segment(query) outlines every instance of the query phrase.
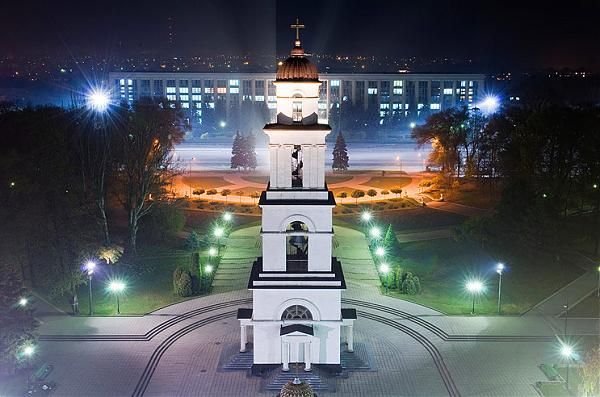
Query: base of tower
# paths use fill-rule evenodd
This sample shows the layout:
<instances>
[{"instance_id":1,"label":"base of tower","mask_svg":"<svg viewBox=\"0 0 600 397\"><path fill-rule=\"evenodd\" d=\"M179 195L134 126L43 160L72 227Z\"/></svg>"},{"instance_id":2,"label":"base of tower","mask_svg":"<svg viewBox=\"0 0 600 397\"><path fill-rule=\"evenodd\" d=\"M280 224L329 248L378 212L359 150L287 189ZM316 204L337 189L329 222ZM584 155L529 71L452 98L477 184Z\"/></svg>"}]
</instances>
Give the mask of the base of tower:
<instances>
[{"instance_id":1,"label":"base of tower","mask_svg":"<svg viewBox=\"0 0 600 397\"><path fill-rule=\"evenodd\" d=\"M256 364L256 363L251 365L251 375L253 376L257 376L261 377L270 372L276 368L281 366L281 364Z\"/></svg>"}]
</instances>

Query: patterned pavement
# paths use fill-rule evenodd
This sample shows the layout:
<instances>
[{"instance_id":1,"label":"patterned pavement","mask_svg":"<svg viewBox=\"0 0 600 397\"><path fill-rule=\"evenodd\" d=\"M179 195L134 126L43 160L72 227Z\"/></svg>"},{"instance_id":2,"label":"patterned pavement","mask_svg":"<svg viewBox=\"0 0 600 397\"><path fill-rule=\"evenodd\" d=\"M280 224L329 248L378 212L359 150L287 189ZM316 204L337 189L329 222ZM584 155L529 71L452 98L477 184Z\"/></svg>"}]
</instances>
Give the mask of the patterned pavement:
<instances>
[{"instance_id":1,"label":"patterned pavement","mask_svg":"<svg viewBox=\"0 0 600 397\"><path fill-rule=\"evenodd\" d=\"M350 372L347 378L334 378L336 394L351 396L536 396L533 384L545 379L536 366L543 362L553 361L556 344L553 329L539 316L509 317L449 317L429 308L381 295L377 286L377 275L362 234L354 230L336 227L336 253L342 262L349 289L343 295L344 307L356 307L360 315L355 327L355 341L368 347L371 353L373 370ZM218 368L224 349L239 342L239 326L235 317L237 307L251 307L251 295L246 289L240 289L178 303L141 317L77 318L55 315L43 318L40 358L55 366L49 378L57 383L56 396L218 396L275 395L264 390L264 379L249 376L245 371L224 371ZM239 234L239 251L229 249L225 256L233 269L236 265L234 258L238 258L240 263L257 248L251 237L255 230ZM239 279L247 278L249 268L241 265ZM326 392L319 392L320 397L334 394Z\"/></svg>"}]
</instances>

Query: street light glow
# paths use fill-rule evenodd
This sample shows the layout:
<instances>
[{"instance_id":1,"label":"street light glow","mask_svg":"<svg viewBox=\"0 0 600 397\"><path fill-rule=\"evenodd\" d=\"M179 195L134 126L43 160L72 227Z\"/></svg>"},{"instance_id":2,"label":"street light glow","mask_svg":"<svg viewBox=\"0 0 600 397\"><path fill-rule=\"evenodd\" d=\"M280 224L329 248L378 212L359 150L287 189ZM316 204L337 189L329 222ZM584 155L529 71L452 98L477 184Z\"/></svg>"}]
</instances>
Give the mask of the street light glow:
<instances>
[{"instance_id":1,"label":"street light glow","mask_svg":"<svg viewBox=\"0 0 600 397\"><path fill-rule=\"evenodd\" d=\"M224 212L223 215L223 220L227 222L229 222L231 221L233 217L231 213L229 212Z\"/></svg>"},{"instance_id":2,"label":"street light glow","mask_svg":"<svg viewBox=\"0 0 600 397\"><path fill-rule=\"evenodd\" d=\"M568 359L572 358L574 352L572 347L566 344L563 344L560 351L561 355L565 358Z\"/></svg>"},{"instance_id":3,"label":"street light glow","mask_svg":"<svg viewBox=\"0 0 600 397\"><path fill-rule=\"evenodd\" d=\"M210 247L208 251L209 256L216 256L218 252L216 248L214 247Z\"/></svg>"},{"instance_id":4,"label":"street light glow","mask_svg":"<svg viewBox=\"0 0 600 397\"><path fill-rule=\"evenodd\" d=\"M101 88L93 88L87 96L87 104L89 108L95 111L102 112L106 111L110 103L110 96L108 92Z\"/></svg>"},{"instance_id":5,"label":"street light glow","mask_svg":"<svg viewBox=\"0 0 600 397\"><path fill-rule=\"evenodd\" d=\"M381 264L379 268L382 273L387 274L389 271L390 269L388 264L384 263L382 264Z\"/></svg>"},{"instance_id":6,"label":"street light glow","mask_svg":"<svg viewBox=\"0 0 600 397\"><path fill-rule=\"evenodd\" d=\"M500 263L498 263L496 267L496 272L501 275L502 274L505 267L504 264Z\"/></svg>"},{"instance_id":7,"label":"street light glow","mask_svg":"<svg viewBox=\"0 0 600 397\"><path fill-rule=\"evenodd\" d=\"M109 291L116 294L123 292L125 290L126 286L124 282L120 280L114 280L109 282L108 287Z\"/></svg>"},{"instance_id":8,"label":"street light glow","mask_svg":"<svg viewBox=\"0 0 600 397\"><path fill-rule=\"evenodd\" d=\"M93 273L96 267L96 263L95 262L90 260L85 263L85 268L87 271L88 275L94 274Z\"/></svg>"},{"instance_id":9,"label":"street light glow","mask_svg":"<svg viewBox=\"0 0 600 397\"><path fill-rule=\"evenodd\" d=\"M372 218L372 214L368 211L363 211L361 215L361 219L366 222L369 222Z\"/></svg>"},{"instance_id":10,"label":"street light glow","mask_svg":"<svg viewBox=\"0 0 600 397\"><path fill-rule=\"evenodd\" d=\"M413 129L416 127L416 123L415 122L411 122L410 124L410 128Z\"/></svg>"},{"instance_id":11,"label":"street light glow","mask_svg":"<svg viewBox=\"0 0 600 397\"><path fill-rule=\"evenodd\" d=\"M385 255L385 248L383 247L377 247L375 251L376 255L381 257Z\"/></svg>"},{"instance_id":12,"label":"street light glow","mask_svg":"<svg viewBox=\"0 0 600 397\"><path fill-rule=\"evenodd\" d=\"M226 126L226 122L225 121L221 121L219 124L221 128L224 128Z\"/></svg>"},{"instance_id":13,"label":"street light glow","mask_svg":"<svg viewBox=\"0 0 600 397\"><path fill-rule=\"evenodd\" d=\"M370 233L371 237L374 238L379 238L381 234L381 230L377 227L375 226L371 228Z\"/></svg>"},{"instance_id":14,"label":"street light glow","mask_svg":"<svg viewBox=\"0 0 600 397\"><path fill-rule=\"evenodd\" d=\"M214 230L214 235L215 237L219 237L223 236L224 232L223 228L221 227L216 227Z\"/></svg>"},{"instance_id":15,"label":"street light glow","mask_svg":"<svg viewBox=\"0 0 600 397\"><path fill-rule=\"evenodd\" d=\"M23 297L19 299L18 304L23 307L27 305L28 303L28 299L24 297Z\"/></svg>"},{"instance_id":16,"label":"street light glow","mask_svg":"<svg viewBox=\"0 0 600 397\"><path fill-rule=\"evenodd\" d=\"M488 95L476 106L485 114L491 114L496 113L500 105L498 97L493 95Z\"/></svg>"},{"instance_id":17,"label":"street light glow","mask_svg":"<svg viewBox=\"0 0 600 397\"><path fill-rule=\"evenodd\" d=\"M27 357L31 357L35 352L35 347L32 345L27 345L23 347L22 354Z\"/></svg>"},{"instance_id":18,"label":"street light glow","mask_svg":"<svg viewBox=\"0 0 600 397\"><path fill-rule=\"evenodd\" d=\"M207 273L211 273L213 270L213 266L209 264L210 265L206 265L205 268L205 272Z\"/></svg>"},{"instance_id":19,"label":"street light glow","mask_svg":"<svg viewBox=\"0 0 600 397\"><path fill-rule=\"evenodd\" d=\"M472 280L467 282L466 287L466 288L469 292L473 294L477 294L481 293L484 289L485 288L483 283L479 280Z\"/></svg>"}]
</instances>

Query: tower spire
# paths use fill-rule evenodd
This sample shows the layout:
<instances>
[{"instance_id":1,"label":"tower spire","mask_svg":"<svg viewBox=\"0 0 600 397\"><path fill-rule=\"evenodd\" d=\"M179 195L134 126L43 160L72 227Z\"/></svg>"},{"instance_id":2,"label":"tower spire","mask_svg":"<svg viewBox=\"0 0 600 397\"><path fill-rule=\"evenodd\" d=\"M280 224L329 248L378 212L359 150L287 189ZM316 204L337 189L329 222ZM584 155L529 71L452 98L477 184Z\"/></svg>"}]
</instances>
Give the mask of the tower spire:
<instances>
[{"instance_id":1,"label":"tower spire","mask_svg":"<svg viewBox=\"0 0 600 397\"><path fill-rule=\"evenodd\" d=\"M296 31L295 47L300 47L300 43L299 30L305 28L305 25L300 23L299 20L299 18L296 18L296 23L291 25L290 26L291 29L295 29Z\"/></svg>"}]
</instances>

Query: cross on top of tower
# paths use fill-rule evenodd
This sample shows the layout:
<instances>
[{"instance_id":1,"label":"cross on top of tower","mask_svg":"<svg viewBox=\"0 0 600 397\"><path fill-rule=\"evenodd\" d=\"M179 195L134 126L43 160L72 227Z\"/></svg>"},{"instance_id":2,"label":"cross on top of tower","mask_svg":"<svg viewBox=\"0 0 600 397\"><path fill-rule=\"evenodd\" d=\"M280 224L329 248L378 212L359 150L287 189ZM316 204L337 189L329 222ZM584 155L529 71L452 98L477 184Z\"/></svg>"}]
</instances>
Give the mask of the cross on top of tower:
<instances>
[{"instance_id":1,"label":"cross on top of tower","mask_svg":"<svg viewBox=\"0 0 600 397\"><path fill-rule=\"evenodd\" d=\"M304 24L300 24L299 19L300 18L296 18L296 23L291 25L290 26L291 29L295 29L296 31L296 40L295 45L299 47L300 46L299 31L300 29L304 29L305 27L305 25Z\"/></svg>"}]
</instances>

